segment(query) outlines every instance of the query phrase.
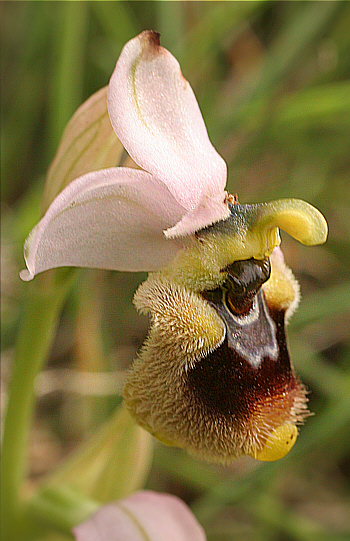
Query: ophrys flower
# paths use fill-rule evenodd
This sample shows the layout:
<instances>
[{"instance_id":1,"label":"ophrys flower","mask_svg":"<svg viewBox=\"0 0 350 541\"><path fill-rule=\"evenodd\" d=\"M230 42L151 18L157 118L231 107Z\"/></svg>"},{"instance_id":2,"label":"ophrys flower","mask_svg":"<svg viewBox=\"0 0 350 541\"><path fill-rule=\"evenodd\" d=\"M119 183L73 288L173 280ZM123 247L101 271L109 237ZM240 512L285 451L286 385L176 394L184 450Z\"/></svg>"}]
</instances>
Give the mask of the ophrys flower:
<instances>
[{"instance_id":1,"label":"ophrys flower","mask_svg":"<svg viewBox=\"0 0 350 541\"><path fill-rule=\"evenodd\" d=\"M298 287L280 252L279 227L308 246L326 241L327 226L323 217L314 207L300 200L288 199L257 205L241 205L225 191L226 165L211 144L196 100L174 57L160 46L158 33L144 32L124 46L109 85L108 112L115 132L132 158L143 169L111 168L89 173L73 181L60 193L27 239L25 253L28 270L21 275L24 280L50 268L68 265L132 271L145 270L154 271L136 294L135 303L140 310L151 314L152 325L147 341L129 374L124 393L126 405L139 423L162 441L183 447L193 454L219 462L227 462L244 453L266 460L275 460L288 452L297 437L296 424L302 421L306 413L305 389L296 377L290 363L283 324L298 302Z\"/></svg>"}]
</instances>

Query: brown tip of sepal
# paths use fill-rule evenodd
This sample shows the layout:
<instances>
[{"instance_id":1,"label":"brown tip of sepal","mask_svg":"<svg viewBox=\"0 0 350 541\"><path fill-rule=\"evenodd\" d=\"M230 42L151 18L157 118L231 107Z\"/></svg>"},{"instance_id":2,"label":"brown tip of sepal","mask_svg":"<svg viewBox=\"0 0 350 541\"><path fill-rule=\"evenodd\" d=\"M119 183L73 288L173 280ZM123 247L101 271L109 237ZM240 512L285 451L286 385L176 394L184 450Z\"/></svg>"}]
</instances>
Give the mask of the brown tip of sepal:
<instances>
[{"instance_id":1,"label":"brown tip of sepal","mask_svg":"<svg viewBox=\"0 0 350 541\"><path fill-rule=\"evenodd\" d=\"M152 30L146 30L140 35L148 40L149 45L154 47L158 49L160 46L160 33L157 32Z\"/></svg>"}]
</instances>

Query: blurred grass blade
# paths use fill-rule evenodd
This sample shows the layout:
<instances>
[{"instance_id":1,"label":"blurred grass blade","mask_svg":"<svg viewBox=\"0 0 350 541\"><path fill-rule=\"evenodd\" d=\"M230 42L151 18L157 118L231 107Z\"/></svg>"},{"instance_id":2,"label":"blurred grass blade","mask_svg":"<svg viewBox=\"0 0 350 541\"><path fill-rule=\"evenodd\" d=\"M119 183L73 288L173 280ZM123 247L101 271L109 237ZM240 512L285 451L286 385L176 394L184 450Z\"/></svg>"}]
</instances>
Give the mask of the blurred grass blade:
<instances>
[{"instance_id":1,"label":"blurred grass blade","mask_svg":"<svg viewBox=\"0 0 350 541\"><path fill-rule=\"evenodd\" d=\"M328 117L331 123L337 124L346 122L350 126L350 82L346 81L319 86L301 91L291 96L282 102L277 113L275 122L276 126L283 129L286 123L293 128L296 123L310 126L310 123L319 122Z\"/></svg>"},{"instance_id":2,"label":"blurred grass blade","mask_svg":"<svg viewBox=\"0 0 350 541\"><path fill-rule=\"evenodd\" d=\"M294 335L291 344L291 348L292 358L298 358L298 371L301 375L302 379L308 381L314 391L322 392L326 396L329 401L336 402L347 398L350 394L350 377L345 375L343 371L322 359L306 341L296 338Z\"/></svg>"},{"instance_id":3,"label":"blurred grass blade","mask_svg":"<svg viewBox=\"0 0 350 541\"><path fill-rule=\"evenodd\" d=\"M50 125L49 129L50 139L53 151L56 146L67 122L82 99L84 57L87 41L87 15L88 5L84 2L62 2L57 5L57 10L54 31L56 61L54 62L55 72L52 79L51 98Z\"/></svg>"},{"instance_id":4,"label":"blurred grass blade","mask_svg":"<svg viewBox=\"0 0 350 541\"><path fill-rule=\"evenodd\" d=\"M112 61L115 63L122 47L124 46L126 42L134 37L143 30L142 25L137 25L137 20L133 12L132 3L126 2L105 2L91 2L89 6L96 16L103 29L105 35L109 37L109 41L111 42L112 54L116 54ZM112 64L112 69L115 67Z\"/></svg>"},{"instance_id":5,"label":"blurred grass blade","mask_svg":"<svg viewBox=\"0 0 350 541\"><path fill-rule=\"evenodd\" d=\"M158 22L157 29L161 35L161 40L162 46L173 51L178 41L185 33L185 26L184 22L185 10L185 6L183 2L159 2L157 6L157 18Z\"/></svg>"},{"instance_id":6,"label":"blurred grass blade","mask_svg":"<svg viewBox=\"0 0 350 541\"><path fill-rule=\"evenodd\" d=\"M178 44L173 50L174 55L179 59L182 69L188 78L191 76L191 85L194 85L194 79L196 79L196 73L202 72L207 68L208 64L213 59L219 54L225 38L231 39L235 32L240 32L242 23L245 26L247 20L260 10L265 1L263 0L248 2L232 2L204 3L201 15L197 20L197 24L193 26L185 39L181 39Z\"/></svg>"},{"instance_id":7,"label":"blurred grass blade","mask_svg":"<svg viewBox=\"0 0 350 541\"><path fill-rule=\"evenodd\" d=\"M298 311L294 314L290 324L291 329L298 329L318 319L339 315L350 311L350 306L349 302L350 296L350 283L344 282L326 290L320 291L312 296L309 296L301 305Z\"/></svg>"},{"instance_id":8,"label":"blurred grass blade","mask_svg":"<svg viewBox=\"0 0 350 541\"><path fill-rule=\"evenodd\" d=\"M303 56L303 52L316 37L321 34L324 28L340 6L338 2L307 2L298 4L298 9L290 8L290 16L284 20L280 27L279 33L266 53L264 62L254 70L250 72L242 84L245 90L240 102L234 104L233 109L231 100L227 102L225 107L221 106L216 109L221 112L219 118L222 129L226 132L244 121L248 124L252 122L260 122L264 109L265 103L269 101L274 94L273 90Z\"/></svg>"}]
</instances>

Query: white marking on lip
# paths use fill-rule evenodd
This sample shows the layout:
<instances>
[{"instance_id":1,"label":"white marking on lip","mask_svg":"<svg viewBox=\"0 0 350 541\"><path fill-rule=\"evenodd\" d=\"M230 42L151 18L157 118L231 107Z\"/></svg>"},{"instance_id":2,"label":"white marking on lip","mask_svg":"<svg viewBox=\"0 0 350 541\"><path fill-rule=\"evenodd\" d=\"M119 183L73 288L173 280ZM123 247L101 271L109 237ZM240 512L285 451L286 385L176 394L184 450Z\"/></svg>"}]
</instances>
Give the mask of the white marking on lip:
<instances>
[{"instance_id":1,"label":"white marking on lip","mask_svg":"<svg viewBox=\"0 0 350 541\"><path fill-rule=\"evenodd\" d=\"M268 357L277 362L279 350L276 335L276 326L267 309L263 295L260 293L255 298L249 312L240 316L233 314L229 309L223 297L222 304L216 307L221 314L227 326L228 344L232 348L241 356L255 368L259 367L264 357Z\"/></svg>"}]
</instances>

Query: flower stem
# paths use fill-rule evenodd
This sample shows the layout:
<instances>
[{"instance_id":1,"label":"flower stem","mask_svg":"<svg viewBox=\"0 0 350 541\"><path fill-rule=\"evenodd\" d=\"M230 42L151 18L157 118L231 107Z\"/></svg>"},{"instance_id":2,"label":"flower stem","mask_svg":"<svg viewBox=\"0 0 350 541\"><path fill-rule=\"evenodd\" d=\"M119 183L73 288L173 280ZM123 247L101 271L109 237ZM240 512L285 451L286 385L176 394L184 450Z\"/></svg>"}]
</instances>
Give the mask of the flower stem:
<instances>
[{"instance_id":1,"label":"flower stem","mask_svg":"<svg viewBox=\"0 0 350 541\"><path fill-rule=\"evenodd\" d=\"M20 491L26 470L26 455L28 443L28 436L34 408L34 385L36 376L42 367L54 336L61 308L69 288L72 282L71 277L76 273L71 269L59 269L61 270L40 275L30 284L24 316L17 342L14 357L12 378L8 398L7 411L4 428L1 464L2 475L1 486L1 510L3 539L8 541L16 539L16 528L21 510Z\"/></svg>"}]
</instances>

